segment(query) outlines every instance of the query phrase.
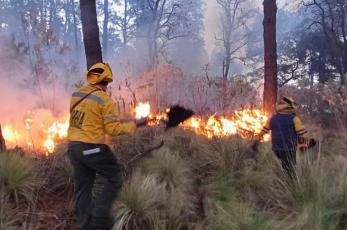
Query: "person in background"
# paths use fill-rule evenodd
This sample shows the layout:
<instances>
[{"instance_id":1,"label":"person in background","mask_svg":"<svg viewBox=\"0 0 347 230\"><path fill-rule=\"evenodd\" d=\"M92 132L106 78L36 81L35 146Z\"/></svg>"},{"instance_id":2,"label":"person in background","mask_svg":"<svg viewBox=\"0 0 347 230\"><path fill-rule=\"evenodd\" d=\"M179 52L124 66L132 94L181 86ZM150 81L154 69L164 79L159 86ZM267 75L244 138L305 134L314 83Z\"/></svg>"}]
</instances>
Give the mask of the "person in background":
<instances>
[{"instance_id":1,"label":"person in background","mask_svg":"<svg viewBox=\"0 0 347 230\"><path fill-rule=\"evenodd\" d=\"M115 156L110 149L105 143L105 134L114 136L124 134L133 134L137 127L147 125L147 120L145 119L123 123L118 120L118 115L117 107L114 102L107 93L107 86L113 79L112 71L109 65L105 63L95 63L88 71L86 75L88 83L72 94L70 109L70 123L68 131L68 155L74 170L76 211L78 228L82 230L97 229L107 230L112 228L114 222L110 215L111 206L117 195L122 185L122 167ZM100 175L106 179L103 190L100 195L94 202L92 198L92 190L96 173Z\"/></svg>"},{"instance_id":2,"label":"person in background","mask_svg":"<svg viewBox=\"0 0 347 230\"><path fill-rule=\"evenodd\" d=\"M293 167L296 163L296 152L298 148L301 150L305 150L308 148L308 144L307 131L304 126L301 120L295 113L297 105L292 98L288 97L282 97L276 104L276 112L267 122L259 136L258 135L257 140L253 146L253 148L256 148L263 136L271 132L272 149L280 161L284 170L288 172L291 177L293 174Z\"/></svg>"}]
</instances>

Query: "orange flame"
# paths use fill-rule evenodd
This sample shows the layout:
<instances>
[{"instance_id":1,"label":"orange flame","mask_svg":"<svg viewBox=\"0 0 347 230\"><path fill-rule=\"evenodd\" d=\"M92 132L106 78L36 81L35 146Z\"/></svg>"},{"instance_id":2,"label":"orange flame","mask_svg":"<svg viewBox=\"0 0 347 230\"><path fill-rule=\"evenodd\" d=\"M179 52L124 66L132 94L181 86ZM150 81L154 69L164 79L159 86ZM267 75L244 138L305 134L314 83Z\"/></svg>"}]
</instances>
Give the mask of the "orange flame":
<instances>
[{"instance_id":1,"label":"orange flame","mask_svg":"<svg viewBox=\"0 0 347 230\"><path fill-rule=\"evenodd\" d=\"M166 109L166 113L161 113L153 115L150 110L150 106L149 102L139 102L137 106L135 108L135 117L136 119L147 118L149 119L149 121L148 125L151 126L157 125L159 124L161 120L165 120L167 118L166 114L169 110L170 109Z\"/></svg>"},{"instance_id":2,"label":"orange flame","mask_svg":"<svg viewBox=\"0 0 347 230\"><path fill-rule=\"evenodd\" d=\"M252 137L260 133L268 118L265 112L255 109L246 109L244 110L240 110L234 111L233 115L227 117L221 116L220 117L214 116L210 116L207 120L200 117L194 116L188 120L184 122L181 126L184 128L193 130L196 134L203 135L209 138L229 136L238 134L240 136L244 138L248 137ZM270 140L268 135L263 138L264 142Z\"/></svg>"},{"instance_id":3,"label":"orange flame","mask_svg":"<svg viewBox=\"0 0 347 230\"><path fill-rule=\"evenodd\" d=\"M53 153L55 149L55 139L62 139L66 137L67 137L67 131L69 126L69 122L70 121L66 120L62 122L55 122L44 132L47 133L47 137L43 143L43 146L45 150L49 153Z\"/></svg>"},{"instance_id":4,"label":"orange flame","mask_svg":"<svg viewBox=\"0 0 347 230\"><path fill-rule=\"evenodd\" d=\"M252 137L260 133L268 118L265 112L255 109L236 110L231 116L209 116L207 119L199 116L193 116L182 124L181 125L182 128L194 131L196 134L205 136L208 138L218 138L226 136L236 135L236 134L244 138L248 137ZM64 117L58 121L54 121L45 125L40 123L39 126L35 119L27 117L22 124L4 124L2 132L8 147L13 147L18 146L38 149L47 154L53 153L55 151L57 142L67 137L67 132L69 125L69 121L67 117ZM161 120L166 120L168 109L165 113L151 114L150 109L150 104L147 102L137 104L135 111L135 117L139 119L147 116L150 120L149 126L158 125ZM269 135L263 137L264 142L269 140ZM35 128L40 130L34 130Z\"/></svg>"},{"instance_id":5,"label":"orange flame","mask_svg":"<svg viewBox=\"0 0 347 230\"><path fill-rule=\"evenodd\" d=\"M57 141L61 140L67 136L67 132L69 124L69 122L67 118L62 119L62 121L56 121L51 124L47 128L42 124L38 127L32 127L35 122L33 118L25 118L23 124L5 124L3 130L3 135L6 142L6 145L10 148L17 146L32 148L39 150L47 154L53 153L55 149ZM39 128L39 130L35 130L35 128Z\"/></svg>"},{"instance_id":6,"label":"orange flame","mask_svg":"<svg viewBox=\"0 0 347 230\"><path fill-rule=\"evenodd\" d=\"M150 106L149 102L143 102L145 103L140 102L140 104L139 102L135 109L135 118L138 119L144 118L149 116L151 114L150 111Z\"/></svg>"},{"instance_id":7,"label":"orange flame","mask_svg":"<svg viewBox=\"0 0 347 230\"><path fill-rule=\"evenodd\" d=\"M196 134L203 135L209 138L229 136L232 135L238 135L244 138L249 137L253 137L261 132L264 125L265 125L268 118L267 114L263 111L258 109L244 109L234 111L233 114L227 117L221 116L210 116L206 119L198 116L194 116L189 119L182 124L181 125L182 128L193 130ZM135 110L136 114L136 118L148 117L151 121L149 124L150 126L159 124L161 120L166 120L167 118L166 113L163 113L154 115L150 113L150 106L148 102L144 103L139 103ZM263 138L264 142L269 140L269 135L265 135Z\"/></svg>"},{"instance_id":8,"label":"orange flame","mask_svg":"<svg viewBox=\"0 0 347 230\"><path fill-rule=\"evenodd\" d=\"M18 139L20 136L17 130L15 130L12 126L8 125L5 125L2 131L3 136L7 143L12 144L10 143L14 144L18 142Z\"/></svg>"}]
</instances>

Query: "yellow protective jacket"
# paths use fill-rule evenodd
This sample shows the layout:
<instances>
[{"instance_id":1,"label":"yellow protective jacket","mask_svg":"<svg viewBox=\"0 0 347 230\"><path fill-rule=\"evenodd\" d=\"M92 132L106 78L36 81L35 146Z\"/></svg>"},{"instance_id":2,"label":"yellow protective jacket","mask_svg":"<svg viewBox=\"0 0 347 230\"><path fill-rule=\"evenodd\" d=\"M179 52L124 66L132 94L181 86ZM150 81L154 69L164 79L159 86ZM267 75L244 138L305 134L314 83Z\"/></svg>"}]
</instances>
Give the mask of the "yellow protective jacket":
<instances>
[{"instance_id":1,"label":"yellow protective jacket","mask_svg":"<svg viewBox=\"0 0 347 230\"><path fill-rule=\"evenodd\" d=\"M70 118L70 123L68 131L68 141L77 141L87 143L104 144L106 134L114 136L124 134L133 134L136 128L135 122L121 123L118 119L118 112L117 107L112 99L105 92L100 89L89 95L71 111ZM70 109L77 102L87 94L92 91L99 88L93 85L87 85L82 87L79 91L73 93L70 105Z\"/></svg>"}]
</instances>

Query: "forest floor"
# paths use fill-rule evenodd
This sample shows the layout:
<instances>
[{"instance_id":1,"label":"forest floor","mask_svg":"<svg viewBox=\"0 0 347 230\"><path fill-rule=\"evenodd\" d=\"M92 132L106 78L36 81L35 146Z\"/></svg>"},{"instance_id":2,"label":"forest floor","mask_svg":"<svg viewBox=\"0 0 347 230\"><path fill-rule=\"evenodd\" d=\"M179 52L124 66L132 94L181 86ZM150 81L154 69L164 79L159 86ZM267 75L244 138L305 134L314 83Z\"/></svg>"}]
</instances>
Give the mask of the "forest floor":
<instances>
[{"instance_id":1,"label":"forest floor","mask_svg":"<svg viewBox=\"0 0 347 230\"><path fill-rule=\"evenodd\" d=\"M316 138L319 142L315 148L305 153L298 152L298 163L296 169L295 180L290 179L281 168L268 143L262 144L257 152L251 149L252 140L236 137L209 139L181 129L165 132L159 129L149 129L145 128L133 136L124 136L109 140L109 144L125 167L125 180L122 190L115 203L113 211L116 221L115 229L140 230L179 230L183 229L198 230L225 230L223 229L250 230L306 230L347 229L347 146L345 134L327 132ZM72 169L66 154L66 143L62 143L56 152L48 157L38 157L25 153L5 153L0 155L0 180L3 184L0 191L1 196L0 229L76 229L73 201L73 180ZM101 189L97 182L95 194ZM165 144L159 147L162 140Z\"/></svg>"}]
</instances>

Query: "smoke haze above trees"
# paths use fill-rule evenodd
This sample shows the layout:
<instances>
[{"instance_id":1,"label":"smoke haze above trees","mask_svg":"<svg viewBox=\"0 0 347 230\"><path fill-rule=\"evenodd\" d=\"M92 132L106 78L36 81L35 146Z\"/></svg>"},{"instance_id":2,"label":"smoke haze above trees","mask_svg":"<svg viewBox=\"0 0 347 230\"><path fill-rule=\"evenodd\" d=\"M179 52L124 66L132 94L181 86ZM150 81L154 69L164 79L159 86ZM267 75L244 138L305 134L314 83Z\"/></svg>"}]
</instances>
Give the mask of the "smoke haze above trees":
<instances>
[{"instance_id":1,"label":"smoke haze above trees","mask_svg":"<svg viewBox=\"0 0 347 230\"><path fill-rule=\"evenodd\" d=\"M131 0L96 0L99 29L104 61L110 63L117 80L113 85L113 92L119 102L124 103L124 97L148 100L156 94L156 104L175 103L193 103L191 97L207 101L201 97L219 98L213 87L219 88L218 78L224 75L233 82L253 82L262 79L263 57L262 25L263 15L261 2L242 0L243 4L238 13L239 18L246 17L237 33L235 28L230 32L237 34L239 38L229 39L231 47L241 47L232 55L228 73L225 72L225 56L223 56L223 32L221 20L223 10L218 1L164 0L135 1ZM26 89L37 96L37 105L43 107L54 104L46 94L53 94L52 88L63 88L64 94L71 94L75 84L84 79L85 63L79 5L79 0L27 0L19 1L1 0L0 5L1 44L6 44L6 49L2 49L2 59L6 59L6 50L10 49L11 53L22 70L9 73L14 88L21 90L24 84ZM312 44L304 45L313 38L319 38L322 45L327 39L322 34L322 30L317 26L307 27L318 17L314 7L307 7L295 1L278 1L277 30L278 55L280 86L291 84L303 79L312 79L322 83L332 80L339 80L344 74L346 68L343 62L336 62L342 54L329 52L329 48ZM2 61L0 69L8 69L8 62ZM229 99L235 98L235 93L231 86ZM213 111L215 102L210 102L214 105L204 105ZM191 85L202 87L191 91ZM156 84L167 84L164 88ZM297 47L305 47L306 52ZM56 96L62 92L55 92ZM325 66L321 63L330 63ZM174 88L179 86L180 90Z\"/></svg>"}]
</instances>

